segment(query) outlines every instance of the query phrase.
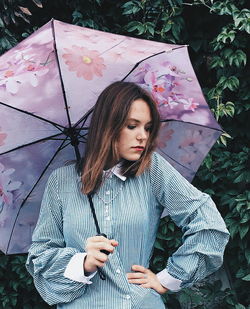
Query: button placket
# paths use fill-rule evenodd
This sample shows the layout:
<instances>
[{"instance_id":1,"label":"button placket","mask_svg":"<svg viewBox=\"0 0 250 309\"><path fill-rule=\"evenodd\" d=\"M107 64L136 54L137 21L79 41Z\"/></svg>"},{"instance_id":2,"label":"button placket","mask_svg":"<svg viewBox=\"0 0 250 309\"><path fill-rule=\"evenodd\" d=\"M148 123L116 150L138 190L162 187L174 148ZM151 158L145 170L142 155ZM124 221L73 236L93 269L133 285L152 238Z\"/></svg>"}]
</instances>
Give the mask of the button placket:
<instances>
[{"instance_id":1,"label":"button placket","mask_svg":"<svg viewBox=\"0 0 250 309\"><path fill-rule=\"evenodd\" d=\"M110 234L111 232L111 213L110 209L112 202L112 190L108 188L107 188L105 192L104 191L104 196L105 200L110 201L109 203L105 203L104 206L104 227L105 225L106 234Z\"/></svg>"},{"instance_id":2,"label":"button placket","mask_svg":"<svg viewBox=\"0 0 250 309\"><path fill-rule=\"evenodd\" d=\"M117 274L120 274L121 272L120 268L117 268L116 271Z\"/></svg>"},{"instance_id":3,"label":"button placket","mask_svg":"<svg viewBox=\"0 0 250 309\"><path fill-rule=\"evenodd\" d=\"M112 206L114 202L120 193L123 187L123 183L119 181L117 182L116 178L108 177L105 181L104 185L101 189L100 192L96 192L97 197L103 202L102 215L103 222L103 226L105 234L110 235L112 234L112 226L113 222L112 213Z\"/></svg>"}]
</instances>

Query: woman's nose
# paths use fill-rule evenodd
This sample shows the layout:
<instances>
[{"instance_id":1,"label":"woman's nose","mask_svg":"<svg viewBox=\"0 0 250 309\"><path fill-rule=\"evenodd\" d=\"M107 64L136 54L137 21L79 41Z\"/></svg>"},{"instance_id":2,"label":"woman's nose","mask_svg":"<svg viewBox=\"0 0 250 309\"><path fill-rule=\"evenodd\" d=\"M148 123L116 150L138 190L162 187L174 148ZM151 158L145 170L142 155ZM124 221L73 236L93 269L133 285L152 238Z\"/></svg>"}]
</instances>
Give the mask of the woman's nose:
<instances>
[{"instance_id":1,"label":"woman's nose","mask_svg":"<svg viewBox=\"0 0 250 309\"><path fill-rule=\"evenodd\" d=\"M148 135L147 137L147 133L144 129L142 130L139 132L138 131L137 139L139 140L143 140L147 139Z\"/></svg>"}]
</instances>

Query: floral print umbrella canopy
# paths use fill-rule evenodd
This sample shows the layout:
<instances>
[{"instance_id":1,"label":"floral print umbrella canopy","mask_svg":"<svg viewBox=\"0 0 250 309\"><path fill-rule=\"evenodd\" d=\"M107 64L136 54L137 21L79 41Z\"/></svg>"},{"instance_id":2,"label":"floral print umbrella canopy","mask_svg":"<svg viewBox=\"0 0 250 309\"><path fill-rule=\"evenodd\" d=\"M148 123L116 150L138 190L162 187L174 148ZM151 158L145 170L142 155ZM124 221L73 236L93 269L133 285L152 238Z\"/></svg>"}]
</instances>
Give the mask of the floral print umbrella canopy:
<instances>
[{"instance_id":1,"label":"floral print umbrella canopy","mask_svg":"<svg viewBox=\"0 0 250 309\"><path fill-rule=\"evenodd\" d=\"M112 82L120 80L134 81L150 91L156 99L163 123L159 138L159 146L158 151L190 181L207 153L222 131L208 108L189 60L186 46L179 46L127 37L75 26L52 20L26 39L0 57L0 249L5 253L26 253L30 245L32 233L38 217L41 199L48 176L53 169L71 162L83 153L85 139L92 109L100 92Z\"/></svg>"}]
</instances>

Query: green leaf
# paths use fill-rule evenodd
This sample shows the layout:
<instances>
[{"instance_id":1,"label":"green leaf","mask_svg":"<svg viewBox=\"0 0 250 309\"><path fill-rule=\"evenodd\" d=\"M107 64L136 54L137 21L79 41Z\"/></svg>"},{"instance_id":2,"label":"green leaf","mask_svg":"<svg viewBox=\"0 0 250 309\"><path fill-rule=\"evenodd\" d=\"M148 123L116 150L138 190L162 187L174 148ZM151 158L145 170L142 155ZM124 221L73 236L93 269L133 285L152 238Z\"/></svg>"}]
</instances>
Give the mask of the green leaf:
<instances>
[{"instance_id":1,"label":"green leaf","mask_svg":"<svg viewBox=\"0 0 250 309\"><path fill-rule=\"evenodd\" d=\"M178 23L174 23L172 26L171 30L172 30L173 35L176 40L179 40L180 36L181 27L180 26Z\"/></svg>"},{"instance_id":2,"label":"green leaf","mask_svg":"<svg viewBox=\"0 0 250 309\"><path fill-rule=\"evenodd\" d=\"M235 307L235 309L246 309L246 307L241 304L236 304Z\"/></svg>"},{"instance_id":3,"label":"green leaf","mask_svg":"<svg viewBox=\"0 0 250 309\"><path fill-rule=\"evenodd\" d=\"M241 173L238 177L235 178L233 182L236 183L243 182L245 179L245 173Z\"/></svg>"},{"instance_id":4,"label":"green leaf","mask_svg":"<svg viewBox=\"0 0 250 309\"><path fill-rule=\"evenodd\" d=\"M230 234L233 239L234 237L238 231L239 227L238 228L238 223L236 223L232 225L229 227Z\"/></svg>"},{"instance_id":5,"label":"green leaf","mask_svg":"<svg viewBox=\"0 0 250 309\"><path fill-rule=\"evenodd\" d=\"M32 0L35 4L37 7L42 8L43 8L42 2L39 0Z\"/></svg>"},{"instance_id":6,"label":"green leaf","mask_svg":"<svg viewBox=\"0 0 250 309\"><path fill-rule=\"evenodd\" d=\"M166 251L165 250L162 246L160 242L157 240L156 241L154 245L155 247L156 248L162 251Z\"/></svg>"},{"instance_id":7,"label":"green leaf","mask_svg":"<svg viewBox=\"0 0 250 309\"><path fill-rule=\"evenodd\" d=\"M249 229L249 225L241 225L239 228L239 230L240 238L243 239L247 233Z\"/></svg>"},{"instance_id":8,"label":"green leaf","mask_svg":"<svg viewBox=\"0 0 250 309\"><path fill-rule=\"evenodd\" d=\"M169 32L172 27L172 23L170 22L169 22L165 24L164 25L161 31L164 33L168 32L168 30Z\"/></svg>"},{"instance_id":9,"label":"green leaf","mask_svg":"<svg viewBox=\"0 0 250 309\"><path fill-rule=\"evenodd\" d=\"M0 28L4 28L5 26L2 18L0 16Z\"/></svg>"},{"instance_id":10,"label":"green leaf","mask_svg":"<svg viewBox=\"0 0 250 309\"><path fill-rule=\"evenodd\" d=\"M246 275L246 276L241 279L245 281L250 281L250 274Z\"/></svg>"},{"instance_id":11,"label":"green leaf","mask_svg":"<svg viewBox=\"0 0 250 309\"><path fill-rule=\"evenodd\" d=\"M250 263L250 250L248 247L245 251L245 257L248 263L249 265Z\"/></svg>"}]
</instances>

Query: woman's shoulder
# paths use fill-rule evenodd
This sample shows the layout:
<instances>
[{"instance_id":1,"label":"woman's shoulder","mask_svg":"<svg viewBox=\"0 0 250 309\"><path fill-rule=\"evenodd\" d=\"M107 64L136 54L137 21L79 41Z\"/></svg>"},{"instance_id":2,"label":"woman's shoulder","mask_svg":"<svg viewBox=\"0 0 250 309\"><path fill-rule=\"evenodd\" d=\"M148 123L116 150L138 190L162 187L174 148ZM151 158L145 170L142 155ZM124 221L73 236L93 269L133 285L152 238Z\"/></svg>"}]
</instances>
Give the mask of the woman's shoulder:
<instances>
[{"instance_id":1,"label":"woman's shoulder","mask_svg":"<svg viewBox=\"0 0 250 309\"><path fill-rule=\"evenodd\" d=\"M178 177L179 173L162 155L157 152L153 152L152 154L150 167L149 170L150 177L153 182L157 181L162 181L163 178L165 182L169 180L169 181L174 177Z\"/></svg>"},{"instance_id":2,"label":"woman's shoulder","mask_svg":"<svg viewBox=\"0 0 250 309\"><path fill-rule=\"evenodd\" d=\"M66 181L70 179L77 179L78 177L76 166L73 162L72 164L68 164L60 167L58 167L52 171L49 177L50 178L56 178L58 182L62 181Z\"/></svg>"},{"instance_id":3,"label":"woman's shoulder","mask_svg":"<svg viewBox=\"0 0 250 309\"><path fill-rule=\"evenodd\" d=\"M152 170L165 168L163 169L173 169L172 165L161 155L157 152L153 152L151 158L151 162L150 169Z\"/></svg>"}]
</instances>

